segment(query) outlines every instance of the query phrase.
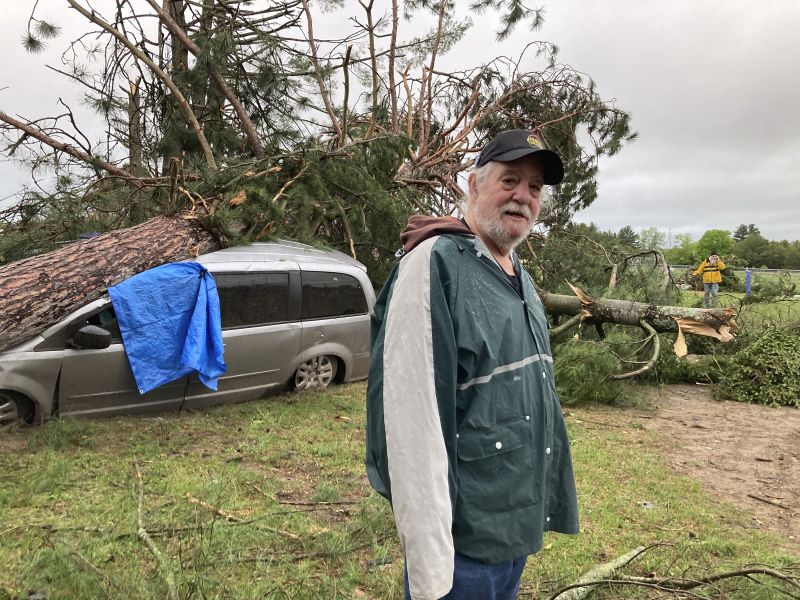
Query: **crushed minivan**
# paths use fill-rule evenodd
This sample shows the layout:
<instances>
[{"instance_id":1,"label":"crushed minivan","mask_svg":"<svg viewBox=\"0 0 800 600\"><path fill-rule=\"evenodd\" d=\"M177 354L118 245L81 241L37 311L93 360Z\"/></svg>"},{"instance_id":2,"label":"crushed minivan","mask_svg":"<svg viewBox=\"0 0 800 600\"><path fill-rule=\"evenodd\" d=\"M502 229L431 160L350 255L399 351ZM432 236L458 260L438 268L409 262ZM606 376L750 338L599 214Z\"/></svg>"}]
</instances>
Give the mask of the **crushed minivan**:
<instances>
[{"instance_id":1,"label":"crushed minivan","mask_svg":"<svg viewBox=\"0 0 800 600\"><path fill-rule=\"evenodd\" d=\"M320 249L287 240L229 248L200 256L195 259L213 275L219 296L226 373L218 379L216 392L202 385L195 373L181 378L140 395L123 344L111 300L107 295L80 308L35 337L0 353L0 429L20 421L40 423L54 416L91 417L203 408L213 405L257 399L272 390L322 388L333 382L350 382L368 377L370 315L375 296L364 265L341 252ZM91 340L90 344L80 344L83 338Z\"/></svg>"}]
</instances>

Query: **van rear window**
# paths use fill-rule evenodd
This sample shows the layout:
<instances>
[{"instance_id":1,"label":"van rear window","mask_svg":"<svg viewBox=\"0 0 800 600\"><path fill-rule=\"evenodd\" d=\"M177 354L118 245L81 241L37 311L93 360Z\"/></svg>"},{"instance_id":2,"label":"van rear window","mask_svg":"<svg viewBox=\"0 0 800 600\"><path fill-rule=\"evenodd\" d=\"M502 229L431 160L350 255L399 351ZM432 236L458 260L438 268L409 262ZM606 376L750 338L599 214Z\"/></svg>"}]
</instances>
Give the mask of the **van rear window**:
<instances>
[{"instance_id":1,"label":"van rear window","mask_svg":"<svg viewBox=\"0 0 800 600\"><path fill-rule=\"evenodd\" d=\"M248 273L244 274L215 274L215 281L219 292L222 326L224 328L242 327L284 322L289 319L289 273Z\"/></svg>"},{"instance_id":2,"label":"van rear window","mask_svg":"<svg viewBox=\"0 0 800 600\"><path fill-rule=\"evenodd\" d=\"M338 273L303 271L301 275L302 279L302 319L313 319L360 314L364 314L368 312L366 297L358 280L349 275Z\"/></svg>"}]
</instances>

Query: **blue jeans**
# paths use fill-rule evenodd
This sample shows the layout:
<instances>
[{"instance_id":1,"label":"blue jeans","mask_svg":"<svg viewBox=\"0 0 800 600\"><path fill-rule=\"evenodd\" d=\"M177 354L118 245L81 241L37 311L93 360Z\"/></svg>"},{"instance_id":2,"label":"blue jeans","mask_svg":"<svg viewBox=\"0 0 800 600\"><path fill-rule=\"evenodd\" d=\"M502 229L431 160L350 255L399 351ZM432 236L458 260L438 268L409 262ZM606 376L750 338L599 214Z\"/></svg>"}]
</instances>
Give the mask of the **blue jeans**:
<instances>
[{"instance_id":1,"label":"blue jeans","mask_svg":"<svg viewBox=\"0 0 800 600\"><path fill-rule=\"evenodd\" d=\"M439 600L515 600L520 587L520 580L526 561L527 557L512 560L493 564L486 564L456 553L454 563L453 589ZM405 574L405 600L412 600L409 591L407 568Z\"/></svg>"},{"instance_id":2,"label":"blue jeans","mask_svg":"<svg viewBox=\"0 0 800 600\"><path fill-rule=\"evenodd\" d=\"M717 305L717 299L719 284L717 283L704 283L704 294L703 307L709 308Z\"/></svg>"}]
</instances>

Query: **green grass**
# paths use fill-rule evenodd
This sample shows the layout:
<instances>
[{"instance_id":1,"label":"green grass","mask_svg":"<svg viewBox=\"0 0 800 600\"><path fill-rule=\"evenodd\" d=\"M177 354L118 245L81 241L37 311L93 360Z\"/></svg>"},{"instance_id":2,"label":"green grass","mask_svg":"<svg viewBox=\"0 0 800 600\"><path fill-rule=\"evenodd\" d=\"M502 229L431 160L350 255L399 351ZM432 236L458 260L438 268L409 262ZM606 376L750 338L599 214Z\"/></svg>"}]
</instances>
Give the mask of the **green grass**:
<instances>
[{"instance_id":1,"label":"green grass","mask_svg":"<svg viewBox=\"0 0 800 600\"><path fill-rule=\"evenodd\" d=\"M18 598L38 589L49 598L165 598L168 590L165 580L171 576L181 598L373 598L390 600L402 598L402 560L388 504L369 490L363 470L364 384L354 384L322 392L280 396L205 412L95 421L55 421L0 437L0 598ZM651 550L629 573L702 574L758 562L781 566L798 559L780 551L777 538L750 528L748 516L706 495L697 483L671 472L652 447L653 437L618 408L573 408L568 423L573 443L583 531L577 537L548 534L544 549L530 560L524 576L522 598L540 598L594 566L643 544L669 543ZM137 534L140 473L143 493L141 519L164 560L160 565ZM738 580L729 598L757 598L762 587ZM648 597L640 588L597 592L593 598Z\"/></svg>"}]
</instances>

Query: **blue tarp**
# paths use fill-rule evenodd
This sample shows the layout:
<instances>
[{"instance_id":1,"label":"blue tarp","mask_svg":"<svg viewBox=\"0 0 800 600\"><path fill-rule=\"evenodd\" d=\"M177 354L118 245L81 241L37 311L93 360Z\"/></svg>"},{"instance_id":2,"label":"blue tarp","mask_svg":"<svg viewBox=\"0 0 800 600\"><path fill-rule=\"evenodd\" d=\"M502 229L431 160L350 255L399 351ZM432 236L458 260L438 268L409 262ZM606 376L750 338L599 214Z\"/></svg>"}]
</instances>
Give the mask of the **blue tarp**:
<instances>
[{"instance_id":1,"label":"blue tarp","mask_svg":"<svg viewBox=\"0 0 800 600\"><path fill-rule=\"evenodd\" d=\"M108 289L120 329L127 356L140 393L143 394L161 385L197 371L201 382L212 390L217 390L217 378L226 371L223 354L224 350L222 337L219 298L213 276L201 265L194 262L181 262L160 266L138 274Z\"/></svg>"}]
</instances>

